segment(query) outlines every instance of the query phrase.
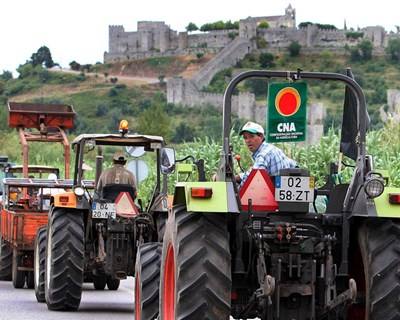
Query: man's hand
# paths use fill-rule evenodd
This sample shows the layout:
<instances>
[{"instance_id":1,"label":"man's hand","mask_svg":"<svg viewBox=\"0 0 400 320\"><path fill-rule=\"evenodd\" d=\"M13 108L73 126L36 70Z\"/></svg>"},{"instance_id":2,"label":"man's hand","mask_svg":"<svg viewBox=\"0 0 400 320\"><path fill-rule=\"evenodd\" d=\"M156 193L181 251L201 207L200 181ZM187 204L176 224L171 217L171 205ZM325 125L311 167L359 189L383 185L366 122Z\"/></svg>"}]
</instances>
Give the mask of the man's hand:
<instances>
[{"instance_id":1,"label":"man's hand","mask_svg":"<svg viewBox=\"0 0 400 320\"><path fill-rule=\"evenodd\" d=\"M240 184L242 180L240 176L241 175L237 175L236 174L235 179L238 184Z\"/></svg>"}]
</instances>

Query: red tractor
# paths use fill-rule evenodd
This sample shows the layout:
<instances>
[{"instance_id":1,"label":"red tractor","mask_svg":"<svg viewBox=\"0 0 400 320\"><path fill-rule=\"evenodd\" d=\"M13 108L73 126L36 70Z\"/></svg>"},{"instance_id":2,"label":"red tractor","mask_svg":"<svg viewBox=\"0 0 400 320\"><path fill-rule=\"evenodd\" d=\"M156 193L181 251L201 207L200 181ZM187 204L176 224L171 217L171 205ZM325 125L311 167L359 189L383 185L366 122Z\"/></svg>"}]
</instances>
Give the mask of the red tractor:
<instances>
[{"instance_id":1,"label":"red tractor","mask_svg":"<svg viewBox=\"0 0 400 320\"><path fill-rule=\"evenodd\" d=\"M47 220L51 190L58 190L71 187L71 180L67 180L69 176L69 143L64 130L72 128L75 115L72 106L66 105L32 104L28 103L16 103L10 102L8 106L9 114L9 126L17 129L22 147L23 166L6 166L2 198L3 202L0 220L0 279L12 281L15 288L23 288L26 282L28 288L34 288L33 265L34 239L37 231L40 227L47 224ZM65 171L65 179L59 179L59 169L55 168L28 164L29 142L61 143L64 147Z\"/></svg>"}]
</instances>

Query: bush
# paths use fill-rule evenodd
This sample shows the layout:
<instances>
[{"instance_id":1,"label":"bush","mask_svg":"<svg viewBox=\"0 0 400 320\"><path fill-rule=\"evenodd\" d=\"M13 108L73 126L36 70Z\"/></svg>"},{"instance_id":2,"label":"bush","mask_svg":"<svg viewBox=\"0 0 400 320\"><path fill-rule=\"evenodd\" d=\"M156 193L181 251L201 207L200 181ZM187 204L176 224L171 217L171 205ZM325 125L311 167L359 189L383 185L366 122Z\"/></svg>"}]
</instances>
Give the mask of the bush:
<instances>
[{"instance_id":1,"label":"bush","mask_svg":"<svg viewBox=\"0 0 400 320\"><path fill-rule=\"evenodd\" d=\"M262 49L266 48L268 45L267 41L262 37L261 36L257 36L256 39L257 48Z\"/></svg>"},{"instance_id":2,"label":"bush","mask_svg":"<svg viewBox=\"0 0 400 320\"><path fill-rule=\"evenodd\" d=\"M387 46L386 51L389 55L391 60L394 62L399 62L400 60L400 39L396 38L397 39L390 39Z\"/></svg>"},{"instance_id":3,"label":"bush","mask_svg":"<svg viewBox=\"0 0 400 320\"><path fill-rule=\"evenodd\" d=\"M114 87L109 90L108 95L110 97L114 97L118 95L118 90Z\"/></svg>"},{"instance_id":4,"label":"bush","mask_svg":"<svg viewBox=\"0 0 400 320\"><path fill-rule=\"evenodd\" d=\"M269 53L261 53L259 57L259 62L261 67L264 68L273 67L274 65L273 60L274 62L274 58L273 54Z\"/></svg>"},{"instance_id":5,"label":"bush","mask_svg":"<svg viewBox=\"0 0 400 320\"><path fill-rule=\"evenodd\" d=\"M5 70L4 69L2 74L0 74L0 79L6 81L13 79L13 77L12 72Z\"/></svg>"},{"instance_id":6,"label":"bush","mask_svg":"<svg viewBox=\"0 0 400 320\"><path fill-rule=\"evenodd\" d=\"M229 31L228 36L231 40L233 40L239 35L238 32L230 32Z\"/></svg>"},{"instance_id":7,"label":"bush","mask_svg":"<svg viewBox=\"0 0 400 320\"><path fill-rule=\"evenodd\" d=\"M191 32L196 31L199 29L196 24L195 24L191 22L186 26L186 28L187 32Z\"/></svg>"},{"instance_id":8,"label":"bush","mask_svg":"<svg viewBox=\"0 0 400 320\"><path fill-rule=\"evenodd\" d=\"M361 38L365 35L363 34L365 33L361 32L349 31L351 32L346 32L346 38L348 39L352 39L357 40L355 39Z\"/></svg>"},{"instance_id":9,"label":"bush","mask_svg":"<svg viewBox=\"0 0 400 320\"><path fill-rule=\"evenodd\" d=\"M269 27L269 23L266 21L261 21L258 25L257 27L261 29L268 29Z\"/></svg>"},{"instance_id":10,"label":"bush","mask_svg":"<svg viewBox=\"0 0 400 320\"><path fill-rule=\"evenodd\" d=\"M295 57L299 56L301 48L301 45L296 41L292 42L291 42L288 48L289 54L291 57Z\"/></svg>"}]
</instances>

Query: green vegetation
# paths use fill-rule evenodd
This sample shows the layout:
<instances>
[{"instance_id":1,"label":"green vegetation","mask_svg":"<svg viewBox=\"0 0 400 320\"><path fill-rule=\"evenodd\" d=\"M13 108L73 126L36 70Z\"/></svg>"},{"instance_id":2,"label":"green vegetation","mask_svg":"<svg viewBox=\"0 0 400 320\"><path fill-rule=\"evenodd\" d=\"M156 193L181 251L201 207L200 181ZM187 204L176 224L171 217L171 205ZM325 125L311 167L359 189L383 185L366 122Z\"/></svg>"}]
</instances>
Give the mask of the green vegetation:
<instances>
[{"instance_id":1,"label":"green vegetation","mask_svg":"<svg viewBox=\"0 0 400 320\"><path fill-rule=\"evenodd\" d=\"M349 39L353 39L355 40L363 37L364 35L364 33L362 32L354 31L350 31L346 33L346 38Z\"/></svg>"},{"instance_id":2,"label":"green vegetation","mask_svg":"<svg viewBox=\"0 0 400 320\"><path fill-rule=\"evenodd\" d=\"M363 40L357 45L348 49L350 52L350 59L352 62L363 61L367 61L372 59L372 52L373 48L372 43L368 40Z\"/></svg>"},{"instance_id":3,"label":"green vegetation","mask_svg":"<svg viewBox=\"0 0 400 320\"><path fill-rule=\"evenodd\" d=\"M388 43L388 46L386 50L389 55L390 55L390 59L394 62L397 62L397 64L400 60L400 39L390 39Z\"/></svg>"},{"instance_id":4,"label":"green vegetation","mask_svg":"<svg viewBox=\"0 0 400 320\"><path fill-rule=\"evenodd\" d=\"M294 42L291 42L288 48L288 50L290 57L295 57L299 56L301 48L301 45L296 41L292 41Z\"/></svg>"},{"instance_id":5,"label":"green vegetation","mask_svg":"<svg viewBox=\"0 0 400 320\"><path fill-rule=\"evenodd\" d=\"M187 32L191 32L196 31L199 29L196 24L195 24L191 22L186 26L186 28Z\"/></svg>"},{"instance_id":6,"label":"green vegetation","mask_svg":"<svg viewBox=\"0 0 400 320\"><path fill-rule=\"evenodd\" d=\"M313 25L317 26L318 29L325 30L337 30L337 27L333 25L329 24L324 24L309 22L302 22L297 26L300 28L305 28L309 26L307 25Z\"/></svg>"},{"instance_id":7,"label":"green vegetation","mask_svg":"<svg viewBox=\"0 0 400 320\"><path fill-rule=\"evenodd\" d=\"M45 46L43 46L39 48L37 52L32 54L30 63L34 66L40 65L44 65L47 68L51 68L56 65L55 64L52 58L49 48Z\"/></svg>"},{"instance_id":8,"label":"green vegetation","mask_svg":"<svg viewBox=\"0 0 400 320\"><path fill-rule=\"evenodd\" d=\"M212 23L207 23L205 24L200 27L200 31L206 32L209 31L220 30L224 30L239 29L239 23L238 21L232 22L229 20L225 22L220 20Z\"/></svg>"},{"instance_id":9,"label":"green vegetation","mask_svg":"<svg viewBox=\"0 0 400 320\"><path fill-rule=\"evenodd\" d=\"M269 23L266 21L262 21L258 24L257 28L262 29L268 29L269 27Z\"/></svg>"}]
</instances>

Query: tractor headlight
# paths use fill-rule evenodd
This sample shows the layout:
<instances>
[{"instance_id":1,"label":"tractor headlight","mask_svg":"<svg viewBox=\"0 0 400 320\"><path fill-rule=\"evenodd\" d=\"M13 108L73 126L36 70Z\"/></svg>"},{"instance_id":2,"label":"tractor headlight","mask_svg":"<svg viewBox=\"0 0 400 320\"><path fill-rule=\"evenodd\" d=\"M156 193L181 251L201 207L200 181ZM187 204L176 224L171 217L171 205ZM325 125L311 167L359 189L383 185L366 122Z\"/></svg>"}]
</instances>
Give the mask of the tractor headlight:
<instances>
[{"instance_id":1,"label":"tractor headlight","mask_svg":"<svg viewBox=\"0 0 400 320\"><path fill-rule=\"evenodd\" d=\"M366 193L370 198L374 198L378 197L383 193L385 184L383 179L381 175L376 173L372 173L367 176L366 181L364 185L364 188Z\"/></svg>"},{"instance_id":2,"label":"tractor headlight","mask_svg":"<svg viewBox=\"0 0 400 320\"><path fill-rule=\"evenodd\" d=\"M84 189L81 187L76 187L74 190L75 195L78 196L83 196L84 194Z\"/></svg>"}]
</instances>

